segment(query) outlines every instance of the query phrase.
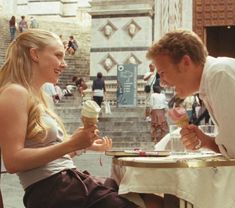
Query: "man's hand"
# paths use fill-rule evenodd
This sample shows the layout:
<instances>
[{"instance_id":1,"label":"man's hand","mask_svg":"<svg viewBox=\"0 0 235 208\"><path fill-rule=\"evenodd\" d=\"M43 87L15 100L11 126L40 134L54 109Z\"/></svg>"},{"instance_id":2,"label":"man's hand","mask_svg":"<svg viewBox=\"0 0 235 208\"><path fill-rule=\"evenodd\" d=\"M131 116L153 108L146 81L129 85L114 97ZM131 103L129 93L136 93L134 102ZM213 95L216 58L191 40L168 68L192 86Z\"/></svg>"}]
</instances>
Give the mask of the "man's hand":
<instances>
[{"instance_id":1,"label":"man's hand","mask_svg":"<svg viewBox=\"0 0 235 208\"><path fill-rule=\"evenodd\" d=\"M192 150L196 150L201 148L201 147L205 145L206 141L205 140L207 136L196 126L194 125L186 125L188 126L184 126L180 132L181 136L181 140L184 145L185 145L186 149Z\"/></svg>"}]
</instances>

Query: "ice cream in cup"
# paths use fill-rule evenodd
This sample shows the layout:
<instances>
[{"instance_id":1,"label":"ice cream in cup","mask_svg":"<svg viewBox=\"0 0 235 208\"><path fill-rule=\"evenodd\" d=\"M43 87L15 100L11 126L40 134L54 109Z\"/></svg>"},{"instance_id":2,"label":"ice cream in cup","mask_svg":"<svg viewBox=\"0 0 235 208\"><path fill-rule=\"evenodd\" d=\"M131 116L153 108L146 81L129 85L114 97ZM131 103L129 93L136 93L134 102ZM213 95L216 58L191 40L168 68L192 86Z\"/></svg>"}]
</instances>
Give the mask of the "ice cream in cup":
<instances>
[{"instance_id":1,"label":"ice cream in cup","mask_svg":"<svg viewBox=\"0 0 235 208\"><path fill-rule=\"evenodd\" d=\"M189 120L188 115L186 111L183 107L176 107L174 108L173 108L169 110L168 111L168 115L174 124L175 124L179 127L181 127L185 126L189 124Z\"/></svg>"},{"instance_id":2,"label":"ice cream in cup","mask_svg":"<svg viewBox=\"0 0 235 208\"><path fill-rule=\"evenodd\" d=\"M91 100L87 100L83 105L81 112L81 119L83 123L84 127L85 128L89 128L87 127L93 126L97 124L98 120L99 113L101 109L97 103L95 101Z\"/></svg>"}]
</instances>

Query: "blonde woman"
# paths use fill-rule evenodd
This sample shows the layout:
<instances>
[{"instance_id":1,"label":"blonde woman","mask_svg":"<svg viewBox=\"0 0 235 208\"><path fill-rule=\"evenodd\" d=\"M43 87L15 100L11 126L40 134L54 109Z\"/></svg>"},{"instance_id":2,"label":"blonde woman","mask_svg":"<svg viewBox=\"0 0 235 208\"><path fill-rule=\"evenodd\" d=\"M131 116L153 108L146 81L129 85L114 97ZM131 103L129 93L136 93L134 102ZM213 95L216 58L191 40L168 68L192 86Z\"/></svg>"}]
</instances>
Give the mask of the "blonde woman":
<instances>
[{"instance_id":1,"label":"blonde woman","mask_svg":"<svg viewBox=\"0 0 235 208\"><path fill-rule=\"evenodd\" d=\"M6 60L0 71L0 143L4 161L6 168L9 173L17 173L22 185L25 190L24 201L25 207L30 208L58 208L87 207L91 208L100 207L111 207L115 208L128 207L137 207L133 203L117 195L117 189L108 185L111 180L100 181L89 175L77 170L70 156L76 151L87 148L93 150L103 151L111 148L112 143L110 139L106 137L99 139L96 133L96 125L87 129L81 128L77 129L73 135L66 138L66 135L62 124L59 119L49 108L42 90L42 85L47 82L56 83L60 75L67 66L64 60L65 53L63 44L58 36L50 32L39 30L28 30L17 37L10 45L7 52Z\"/></svg>"}]
</instances>

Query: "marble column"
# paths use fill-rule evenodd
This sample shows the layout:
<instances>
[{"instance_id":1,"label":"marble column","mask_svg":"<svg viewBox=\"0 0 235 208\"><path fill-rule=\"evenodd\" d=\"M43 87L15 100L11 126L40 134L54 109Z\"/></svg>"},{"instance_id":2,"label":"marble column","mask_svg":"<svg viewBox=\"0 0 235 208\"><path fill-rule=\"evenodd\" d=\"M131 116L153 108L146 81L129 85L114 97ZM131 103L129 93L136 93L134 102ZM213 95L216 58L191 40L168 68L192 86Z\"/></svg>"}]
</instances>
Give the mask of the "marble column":
<instances>
[{"instance_id":1,"label":"marble column","mask_svg":"<svg viewBox=\"0 0 235 208\"><path fill-rule=\"evenodd\" d=\"M164 34L170 31L181 28L181 29L185 29L192 30L192 0L155 0L155 14L154 23L155 21L154 28L154 40L156 41L161 38Z\"/></svg>"}]
</instances>

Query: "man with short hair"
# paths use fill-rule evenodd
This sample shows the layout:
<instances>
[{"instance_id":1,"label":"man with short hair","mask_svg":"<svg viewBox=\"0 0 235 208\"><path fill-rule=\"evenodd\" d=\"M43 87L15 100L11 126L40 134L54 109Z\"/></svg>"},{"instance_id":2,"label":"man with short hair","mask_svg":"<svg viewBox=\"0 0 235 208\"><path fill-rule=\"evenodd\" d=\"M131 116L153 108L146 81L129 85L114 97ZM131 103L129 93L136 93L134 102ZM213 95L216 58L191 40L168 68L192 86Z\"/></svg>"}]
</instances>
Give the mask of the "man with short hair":
<instances>
[{"instance_id":1,"label":"man with short hair","mask_svg":"<svg viewBox=\"0 0 235 208\"><path fill-rule=\"evenodd\" d=\"M235 112L234 108L235 104L235 59L224 57L215 58L208 55L207 49L201 40L194 32L190 31L178 30L166 34L156 43L150 48L146 56L151 59L157 68L163 85L175 87L176 94L181 98L185 98L198 92L200 97L203 101L210 114L212 120L218 129L218 134L214 137L208 136L198 129L198 127L194 125L188 125L182 128L181 132L182 140L187 149L195 150L202 147L210 149L216 152L221 152L225 157L235 158L235 136L234 132L235 118Z\"/></svg>"}]
</instances>

